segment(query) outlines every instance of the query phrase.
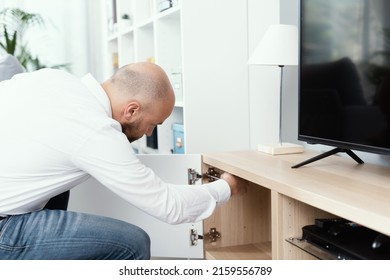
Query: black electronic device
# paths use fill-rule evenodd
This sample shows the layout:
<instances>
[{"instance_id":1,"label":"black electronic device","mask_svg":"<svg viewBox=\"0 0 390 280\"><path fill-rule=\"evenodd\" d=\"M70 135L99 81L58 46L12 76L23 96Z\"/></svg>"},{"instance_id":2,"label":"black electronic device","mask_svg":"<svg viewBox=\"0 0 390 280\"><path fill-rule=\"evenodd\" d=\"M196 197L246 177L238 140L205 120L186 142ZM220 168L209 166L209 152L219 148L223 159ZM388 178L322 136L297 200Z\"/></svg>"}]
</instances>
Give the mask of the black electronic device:
<instances>
[{"instance_id":1,"label":"black electronic device","mask_svg":"<svg viewBox=\"0 0 390 280\"><path fill-rule=\"evenodd\" d=\"M390 1L376 0L352 0L348 1L332 0L301 0L300 29L299 99L298 139L311 144L322 144L336 147L321 155L292 167L298 167L338 152L346 152L359 163L364 163L352 150L356 150L381 154L390 155L390 23L388 19L390 12Z\"/></svg>"},{"instance_id":2,"label":"black electronic device","mask_svg":"<svg viewBox=\"0 0 390 280\"><path fill-rule=\"evenodd\" d=\"M302 227L302 239L334 255L339 259L390 259L390 237L360 225L344 219L316 219L315 224Z\"/></svg>"},{"instance_id":3,"label":"black electronic device","mask_svg":"<svg viewBox=\"0 0 390 280\"><path fill-rule=\"evenodd\" d=\"M390 237L386 235L382 234L378 234L375 238L372 243L372 249L375 251L382 252L386 252L390 251Z\"/></svg>"}]
</instances>

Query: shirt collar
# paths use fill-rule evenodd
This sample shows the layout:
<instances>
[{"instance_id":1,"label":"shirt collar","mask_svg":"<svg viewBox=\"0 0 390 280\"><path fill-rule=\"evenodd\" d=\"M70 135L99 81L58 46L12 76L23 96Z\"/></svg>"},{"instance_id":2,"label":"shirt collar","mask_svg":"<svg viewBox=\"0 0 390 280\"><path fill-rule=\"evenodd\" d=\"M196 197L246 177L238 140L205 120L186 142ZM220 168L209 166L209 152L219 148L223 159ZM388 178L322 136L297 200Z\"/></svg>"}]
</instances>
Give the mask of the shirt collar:
<instances>
[{"instance_id":1,"label":"shirt collar","mask_svg":"<svg viewBox=\"0 0 390 280\"><path fill-rule=\"evenodd\" d=\"M85 76L81 78L82 83L90 90L103 106L106 112L109 117L112 117L112 114L110 101L106 93L101 86L90 73L85 75Z\"/></svg>"}]
</instances>

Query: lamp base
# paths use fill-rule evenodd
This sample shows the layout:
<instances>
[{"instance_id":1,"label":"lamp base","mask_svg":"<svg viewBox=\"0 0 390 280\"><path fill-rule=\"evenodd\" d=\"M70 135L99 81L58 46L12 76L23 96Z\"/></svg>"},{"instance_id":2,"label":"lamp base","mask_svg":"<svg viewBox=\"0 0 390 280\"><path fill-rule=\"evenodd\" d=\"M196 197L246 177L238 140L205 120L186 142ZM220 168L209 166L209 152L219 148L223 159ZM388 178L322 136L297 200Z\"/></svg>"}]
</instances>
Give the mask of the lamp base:
<instances>
[{"instance_id":1,"label":"lamp base","mask_svg":"<svg viewBox=\"0 0 390 280\"><path fill-rule=\"evenodd\" d=\"M301 153L304 151L303 146L291 143L276 143L278 144L264 145L259 144L258 147L258 151L274 155L289 154L297 153Z\"/></svg>"}]
</instances>

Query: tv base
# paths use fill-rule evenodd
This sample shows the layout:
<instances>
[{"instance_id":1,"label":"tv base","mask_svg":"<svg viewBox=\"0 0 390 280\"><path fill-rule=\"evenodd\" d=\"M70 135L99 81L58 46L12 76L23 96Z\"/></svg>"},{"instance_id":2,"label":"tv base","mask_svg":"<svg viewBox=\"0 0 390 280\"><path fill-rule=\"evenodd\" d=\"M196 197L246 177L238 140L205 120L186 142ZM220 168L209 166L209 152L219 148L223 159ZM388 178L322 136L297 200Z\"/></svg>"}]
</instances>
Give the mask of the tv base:
<instances>
[{"instance_id":1,"label":"tv base","mask_svg":"<svg viewBox=\"0 0 390 280\"><path fill-rule=\"evenodd\" d=\"M339 148L335 148L327 152L325 152L319 155L302 162L291 167L293 168L297 168L302 166L316 161L322 159L340 152L344 152L346 153L357 162L357 163L362 164L365 162L359 158L352 150L348 149Z\"/></svg>"},{"instance_id":2,"label":"tv base","mask_svg":"<svg viewBox=\"0 0 390 280\"><path fill-rule=\"evenodd\" d=\"M259 144L258 147L258 151L274 155L289 154L297 153L301 153L304 151L303 146L295 144L289 143L277 143L279 144L267 145L263 145Z\"/></svg>"}]
</instances>

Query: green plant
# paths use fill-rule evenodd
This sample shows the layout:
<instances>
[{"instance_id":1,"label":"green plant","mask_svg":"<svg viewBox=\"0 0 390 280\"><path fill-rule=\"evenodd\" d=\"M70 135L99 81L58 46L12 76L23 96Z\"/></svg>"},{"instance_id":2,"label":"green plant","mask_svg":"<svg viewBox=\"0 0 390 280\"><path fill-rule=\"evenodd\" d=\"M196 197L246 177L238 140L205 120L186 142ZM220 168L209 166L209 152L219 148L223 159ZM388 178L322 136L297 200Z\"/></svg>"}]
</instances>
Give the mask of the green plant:
<instances>
[{"instance_id":1,"label":"green plant","mask_svg":"<svg viewBox=\"0 0 390 280\"><path fill-rule=\"evenodd\" d=\"M6 8L0 12L0 48L4 51L16 57L26 70L35 70L47 67L49 67L43 64L37 56L33 56L28 47L28 43L25 35L27 30L34 27L45 27L45 22L42 16L38 14L30 13L24 11L18 8ZM69 64L51 65L52 68L68 68Z\"/></svg>"},{"instance_id":2,"label":"green plant","mask_svg":"<svg viewBox=\"0 0 390 280\"><path fill-rule=\"evenodd\" d=\"M129 20L130 18L131 17L127 14L123 14L121 18L125 20Z\"/></svg>"}]
</instances>

